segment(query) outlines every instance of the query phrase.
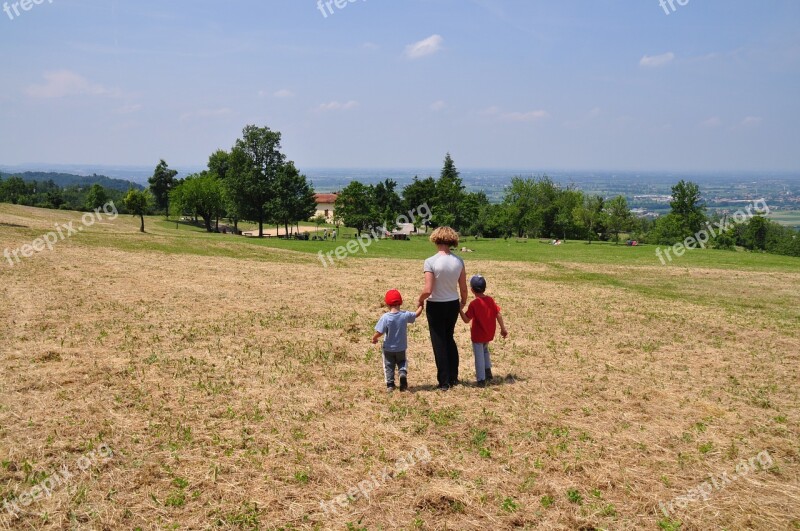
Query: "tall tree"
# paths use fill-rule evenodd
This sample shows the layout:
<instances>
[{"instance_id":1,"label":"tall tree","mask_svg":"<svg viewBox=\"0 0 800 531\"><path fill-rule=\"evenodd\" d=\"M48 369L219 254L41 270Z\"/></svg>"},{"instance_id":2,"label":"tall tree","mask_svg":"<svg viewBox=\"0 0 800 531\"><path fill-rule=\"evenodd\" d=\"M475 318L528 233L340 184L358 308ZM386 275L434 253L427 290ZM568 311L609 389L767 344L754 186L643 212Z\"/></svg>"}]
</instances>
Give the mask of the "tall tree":
<instances>
[{"instance_id":1,"label":"tall tree","mask_svg":"<svg viewBox=\"0 0 800 531\"><path fill-rule=\"evenodd\" d=\"M108 195L103 187L99 184L93 184L91 187L87 195L86 206L90 211L101 207L108 202Z\"/></svg>"},{"instance_id":2,"label":"tall tree","mask_svg":"<svg viewBox=\"0 0 800 531\"><path fill-rule=\"evenodd\" d=\"M362 231L367 231L379 223L380 216L374 203L374 194L371 188L357 181L351 181L339 194L335 203L335 217L342 222L345 226L355 228L360 236Z\"/></svg>"},{"instance_id":3,"label":"tall tree","mask_svg":"<svg viewBox=\"0 0 800 531\"><path fill-rule=\"evenodd\" d=\"M604 201L601 196L591 195L584 198L583 204L576 207L573 214L577 223L586 229L587 233L587 240L590 244L597 236L597 228L603 221L604 214L603 210L604 206Z\"/></svg>"},{"instance_id":4,"label":"tall tree","mask_svg":"<svg viewBox=\"0 0 800 531\"><path fill-rule=\"evenodd\" d=\"M145 233L144 222L144 217L148 212L153 202L153 195L148 191L142 191L130 189L123 199L123 205L129 212L140 217L141 223L140 232Z\"/></svg>"},{"instance_id":5,"label":"tall tree","mask_svg":"<svg viewBox=\"0 0 800 531\"><path fill-rule=\"evenodd\" d=\"M248 125L243 129L242 138L238 139L230 155L228 173L225 179L226 185L232 201L238 206L242 217L259 223L259 237L263 237L263 226L268 217L268 206L273 196L273 185L285 161L285 156L281 151L281 132L272 131L267 127L260 128L254 125Z\"/></svg>"},{"instance_id":6,"label":"tall tree","mask_svg":"<svg viewBox=\"0 0 800 531\"><path fill-rule=\"evenodd\" d=\"M576 237L578 229L574 215L575 209L583 204L584 197L582 191L571 188L560 191L554 203L554 208L556 213L553 222L554 234L561 237L564 240L571 236Z\"/></svg>"},{"instance_id":7,"label":"tall tree","mask_svg":"<svg viewBox=\"0 0 800 531\"><path fill-rule=\"evenodd\" d=\"M436 183L436 190L433 208L433 218L438 225L448 225L458 231L463 229L466 224L463 214L459 210L464 197L465 188L450 153L447 153L439 179Z\"/></svg>"},{"instance_id":8,"label":"tall tree","mask_svg":"<svg viewBox=\"0 0 800 531\"><path fill-rule=\"evenodd\" d=\"M177 216L187 212L202 218L207 231L212 232L212 221L224 211L224 200L222 186L219 180L213 172L205 171L198 174L194 174L187 177L184 182L174 189L171 194L173 210Z\"/></svg>"},{"instance_id":9,"label":"tall tree","mask_svg":"<svg viewBox=\"0 0 800 531\"><path fill-rule=\"evenodd\" d=\"M28 188L24 180L18 176L11 176L0 184L0 201L9 202L13 204L21 204L28 193Z\"/></svg>"},{"instance_id":10,"label":"tall tree","mask_svg":"<svg viewBox=\"0 0 800 531\"><path fill-rule=\"evenodd\" d=\"M707 218L698 185L694 183L682 180L672 187L672 200L670 204L673 213L677 219L681 233L681 237L689 236L697 233L702 229Z\"/></svg>"},{"instance_id":11,"label":"tall tree","mask_svg":"<svg viewBox=\"0 0 800 531\"><path fill-rule=\"evenodd\" d=\"M393 180L388 179L378 183L373 189L375 205L385 227L394 230L395 226L395 222L402 209L402 200L396 191L397 183Z\"/></svg>"},{"instance_id":12,"label":"tall tree","mask_svg":"<svg viewBox=\"0 0 800 531\"><path fill-rule=\"evenodd\" d=\"M269 205L270 216L274 222L283 224L288 236L289 226L298 222L309 220L316 211L316 202L313 188L308 182L306 176L299 173L292 161L285 164L278 173L274 185L275 193Z\"/></svg>"},{"instance_id":13,"label":"tall tree","mask_svg":"<svg viewBox=\"0 0 800 531\"><path fill-rule=\"evenodd\" d=\"M615 234L615 243L618 244L619 240L619 233L627 231L632 227L633 217L628 206L625 196L619 195L606 203L605 209L608 226L609 231Z\"/></svg>"},{"instance_id":14,"label":"tall tree","mask_svg":"<svg viewBox=\"0 0 800 531\"><path fill-rule=\"evenodd\" d=\"M408 212L415 211L426 205L429 208L435 207L436 185L436 181L432 176L421 180L416 175L410 184L405 187L402 192L403 200L403 209ZM418 219L414 222L422 221Z\"/></svg>"},{"instance_id":15,"label":"tall tree","mask_svg":"<svg viewBox=\"0 0 800 531\"><path fill-rule=\"evenodd\" d=\"M156 167L153 174L148 180L156 208L164 211L169 217L169 193L176 186L175 178L178 172L169 168L167 163L162 159Z\"/></svg>"}]
</instances>

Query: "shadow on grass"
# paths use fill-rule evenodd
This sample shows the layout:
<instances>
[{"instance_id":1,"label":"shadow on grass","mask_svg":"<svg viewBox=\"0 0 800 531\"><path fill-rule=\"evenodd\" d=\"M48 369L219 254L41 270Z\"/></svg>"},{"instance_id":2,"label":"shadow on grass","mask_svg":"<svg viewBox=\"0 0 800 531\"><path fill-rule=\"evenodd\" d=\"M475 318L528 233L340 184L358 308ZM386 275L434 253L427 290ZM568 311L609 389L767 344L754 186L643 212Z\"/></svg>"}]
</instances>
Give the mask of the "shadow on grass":
<instances>
[{"instance_id":1,"label":"shadow on grass","mask_svg":"<svg viewBox=\"0 0 800 531\"><path fill-rule=\"evenodd\" d=\"M509 385L513 385L517 383L526 381L526 379L517 376L513 374L509 374L505 376L497 376L486 385L487 388ZM438 392L438 385L434 384L427 384L425 385L409 386L409 392L413 393L420 392ZM457 385L449 389L448 392L456 391L460 388L479 389L476 381L467 381L462 379Z\"/></svg>"}]
</instances>

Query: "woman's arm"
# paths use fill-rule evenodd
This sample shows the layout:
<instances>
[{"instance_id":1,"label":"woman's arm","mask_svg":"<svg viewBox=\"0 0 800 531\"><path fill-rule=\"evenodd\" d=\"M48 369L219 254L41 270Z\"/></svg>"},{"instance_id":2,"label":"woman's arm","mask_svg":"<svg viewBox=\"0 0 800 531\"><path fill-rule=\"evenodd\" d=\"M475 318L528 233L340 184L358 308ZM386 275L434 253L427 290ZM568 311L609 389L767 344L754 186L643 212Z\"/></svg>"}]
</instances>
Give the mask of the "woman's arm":
<instances>
[{"instance_id":1,"label":"woman's arm","mask_svg":"<svg viewBox=\"0 0 800 531\"><path fill-rule=\"evenodd\" d=\"M430 272L425 272L425 285L423 291L419 296L418 305L420 306L424 305L425 301L430 297L434 289L435 277L434 273Z\"/></svg>"},{"instance_id":2,"label":"woman's arm","mask_svg":"<svg viewBox=\"0 0 800 531\"><path fill-rule=\"evenodd\" d=\"M468 293L467 289L466 272L465 267L462 267L462 271L459 278L459 285L461 296L461 310L466 306Z\"/></svg>"}]
</instances>

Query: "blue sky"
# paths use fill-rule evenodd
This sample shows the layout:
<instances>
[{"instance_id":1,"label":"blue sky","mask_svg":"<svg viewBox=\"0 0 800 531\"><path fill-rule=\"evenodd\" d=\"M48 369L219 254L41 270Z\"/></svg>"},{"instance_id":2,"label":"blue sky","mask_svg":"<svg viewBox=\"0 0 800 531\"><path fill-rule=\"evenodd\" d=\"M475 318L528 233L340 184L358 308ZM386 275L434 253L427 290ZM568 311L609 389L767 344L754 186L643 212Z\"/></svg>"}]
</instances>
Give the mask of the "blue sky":
<instances>
[{"instance_id":1,"label":"blue sky","mask_svg":"<svg viewBox=\"0 0 800 531\"><path fill-rule=\"evenodd\" d=\"M460 167L651 170L800 170L799 128L800 108L800 3L795 0L691 0L672 9L656 0L356 0L322 14L315 0L38 0L25 11L13 1L0 16L0 49L4 50L0 95L0 164L30 163L153 165L162 157L172 165L203 165L211 151L231 146L245 124L254 123L282 131L284 152L301 167L437 167L449 150Z\"/></svg>"}]
</instances>

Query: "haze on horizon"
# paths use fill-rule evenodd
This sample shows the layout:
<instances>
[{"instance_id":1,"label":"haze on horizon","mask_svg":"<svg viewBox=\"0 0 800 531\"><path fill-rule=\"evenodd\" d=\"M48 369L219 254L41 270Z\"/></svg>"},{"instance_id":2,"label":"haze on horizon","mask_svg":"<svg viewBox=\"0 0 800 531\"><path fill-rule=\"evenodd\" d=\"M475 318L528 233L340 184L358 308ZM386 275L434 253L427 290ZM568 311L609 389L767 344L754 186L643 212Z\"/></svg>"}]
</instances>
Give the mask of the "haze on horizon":
<instances>
[{"instance_id":1,"label":"haze on horizon","mask_svg":"<svg viewBox=\"0 0 800 531\"><path fill-rule=\"evenodd\" d=\"M698 171L800 171L800 152L797 148L800 82L800 4L791 0L777 0L759 7L743 0L691 0L673 11L656 0L538 2L517 0L454 0L356 1L321 9L315 0L156 2L152 0L58 0L33 5L29 11L0 11L0 44L6 52L0 100L0 166L24 163L153 166L162 157L173 166L202 166L213 150L230 147L248 122L282 131L284 152L302 168L438 168L446 151L464 168L539 168Z\"/></svg>"}]
</instances>

